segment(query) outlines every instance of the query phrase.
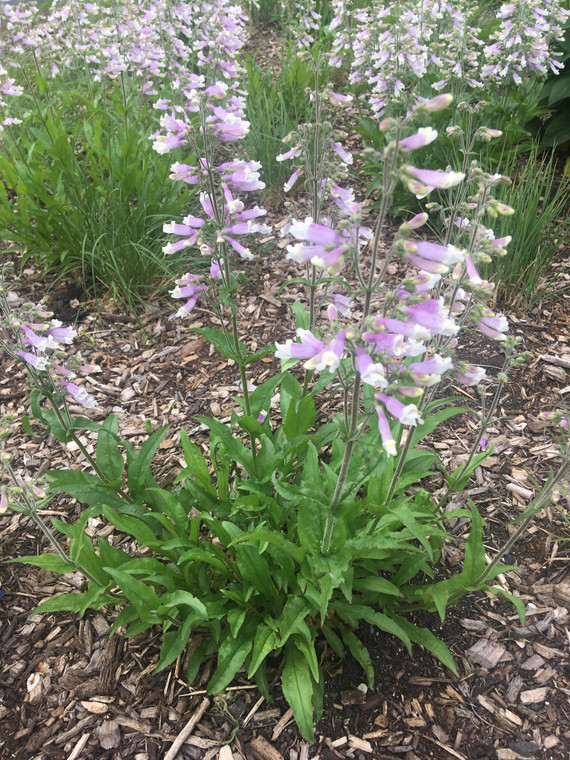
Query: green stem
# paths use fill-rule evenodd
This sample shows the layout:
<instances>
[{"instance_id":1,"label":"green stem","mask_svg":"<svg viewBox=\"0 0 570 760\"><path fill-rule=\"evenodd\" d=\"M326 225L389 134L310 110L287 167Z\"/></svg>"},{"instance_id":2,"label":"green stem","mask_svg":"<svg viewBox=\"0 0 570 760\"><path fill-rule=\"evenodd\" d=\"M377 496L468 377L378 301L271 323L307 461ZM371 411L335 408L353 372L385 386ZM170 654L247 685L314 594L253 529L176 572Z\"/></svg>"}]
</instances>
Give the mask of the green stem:
<instances>
[{"instance_id":1,"label":"green stem","mask_svg":"<svg viewBox=\"0 0 570 760\"><path fill-rule=\"evenodd\" d=\"M410 429L404 446L400 453L398 462L389 487L387 495L384 501L384 505L388 505L393 497L396 486L398 482L407 458L407 454L410 448L413 435L413 431ZM373 521L367 535L372 535L374 532L382 516L378 515Z\"/></svg>"},{"instance_id":2,"label":"green stem","mask_svg":"<svg viewBox=\"0 0 570 760\"><path fill-rule=\"evenodd\" d=\"M353 385L351 403L350 428L339 473L330 507L326 518L321 547L321 553L326 556L330 550L337 509L340 504L345 483L348 475L350 463L356 441L356 435L358 424L358 419L361 383L360 375L356 371Z\"/></svg>"},{"instance_id":3,"label":"green stem","mask_svg":"<svg viewBox=\"0 0 570 760\"><path fill-rule=\"evenodd\" d=\"M473 585L477 586L482 583L488 578L492 571L496 566L509 551L524 533L531 522L534 518L544 507L551 497L552 492L556 485L567 478L570 473L570 462L565 461L551 481L529 505L530 513L521 523L519 527L496 553L494 557L486 568L477 579Z\"/></svg>"},{"instance_id":4,"label":"green stem","mask_svg":"<svg viewBox=\"0 0 570 760\"><path fill-rule=\"evenodd\" d=\"M480 444L486 429L491 424L505 383L505 379L500 379L488 411L482 423L478 434L472 446L467 460L459 470L455 480L457 482L461 479L469 467L480 446ZM500 378L504 377L512 362L512 354L509 352L506 356L501 372L499 374ZM441 513L452 491L451 487L449 487L439 503L438 508Z\"/></svg>"},{"instance_id":5,"label":"green stem","mask_svg":"<svg viewBox=\"0 0 570 760\"><path fill-rule=\"evenodd\" d=\"M23 488L21 496L26 508L23 513L30 517L35 522L56 552L67 564L75 570L78 571L88 579L101 585L92 575L67 555L53 534L49 527L37 512L35 505L29 499ZM21 488L20 484L8 460L4 462L9 475L14 484L19 488Z\"/></svg>"},{"instance_id":6,"label":"green stem","mask_svg":"<svg viewBox=\"0 0 570 760\"><path fill-rule=\"evenodd\" d=\"M110 479L106 477L91 454L87 450L85 446L75 432L70 430L71 424L69 418L69 414L66 409L67 420L64 416L54 400L52 394L43 390L50 403L51 407L63 428L71 435L72 439L76 444L90 465L97 476L106 483L111 483ZM134 503L133 499L120 489L116 491L119 496L129 503Z\"/></svg>"}]
</instances>

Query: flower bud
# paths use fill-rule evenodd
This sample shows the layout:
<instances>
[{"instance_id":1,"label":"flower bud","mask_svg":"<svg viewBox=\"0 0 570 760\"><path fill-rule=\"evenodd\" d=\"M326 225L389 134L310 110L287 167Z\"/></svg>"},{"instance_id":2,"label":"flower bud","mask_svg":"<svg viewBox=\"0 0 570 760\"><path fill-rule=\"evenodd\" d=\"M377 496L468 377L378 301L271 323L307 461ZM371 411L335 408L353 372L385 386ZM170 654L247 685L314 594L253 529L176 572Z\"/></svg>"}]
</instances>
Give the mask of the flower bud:
<instances>
[{"instance_id":1,"label":"flower bud","mask_svg":"<svg viewBox=\"0 0 570 760\"><path fill-rule=\"evenodd\" d=\"M480 139L485 142L490 142L491 139L497 138L504 134L500 130L488 128L489 127L481 126L475 133L475 138Z\"/></svg>"},{"instance_id":2,"label":"flower bud","mask_svg":"<svg viewBox=\"0 0 570 760\"><path fill-rule=\"evenodd\" d=\"M458 138L463 135L463 131L459 125L452 125L454 126L447 127L446 131L447 135L450 139L454 139Z\"/></svg>"},{"instance_id":3,"label":"flower bud","mask_svg":"<svg viewBox=\"0 0 570 760\"><path fill-rule=\"evenodd\" d=\"M416 110L425 110L429 112L436 112L448 107L453 101L453 95L450 93L442 93L429 100L422 103L419 106Z\"/></svg>"}]
</instances>

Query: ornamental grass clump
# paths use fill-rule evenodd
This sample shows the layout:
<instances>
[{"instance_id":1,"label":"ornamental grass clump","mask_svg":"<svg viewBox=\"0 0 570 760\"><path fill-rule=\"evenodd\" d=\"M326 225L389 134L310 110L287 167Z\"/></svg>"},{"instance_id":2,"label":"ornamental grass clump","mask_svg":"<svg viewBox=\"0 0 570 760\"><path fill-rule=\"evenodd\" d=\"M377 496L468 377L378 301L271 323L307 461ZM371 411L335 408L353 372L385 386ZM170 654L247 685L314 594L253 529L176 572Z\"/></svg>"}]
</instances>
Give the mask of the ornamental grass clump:
<instances>
[{"instance_id":1,"label":"ornamental grass clump","mask_svg":"<svg viewBox=\"0 0 570 760\"><path fill-rule=\"evenodd\" d=\"M191 320L196 304L212 312L219 326L198 329L239 371L242 393L228 423L205 417L198 418L210 432L208 452L180 431L185 464L171 488L160 488L152 476L152 460L169 428L158 430L138 449L121 437L115 415L100 424L73 417L59 438L66 441L81 426L98 433L94 456L87 455L91 470L52 470L37 501L23 500L18 484L2 499L40 522L57 552L18 559L58 572L81 571L86 579L85 589L44 600L36 612L117 608L113 628L130 637L156 625L163 627L162 645L155 673L169 666L184 652L191 637L199 636L184 675L191 684L205 661L217 657L207 688L212 695L225 690L242 666L268 699L277 678L303 735L310 741L323 708L324 673L317 649L323 638L341 658L349 651L362 666L371 687L375 679L369 653L355 631L362 621L399 638L409 648L420 643L455 673L455 664L444 642L406 616L413 610L436 611L440 616L465 593L476 590L506 596L489 582L508 568L498 562L486 568L482 518L473 502L466 508L450 508L450 496L463 490L475 469L488 454L482 441L510 368L522 360L505 318L487 306L492 287L476 274L481 237L476 233L486 216L510 211L490 195L494 179L480 172L426 171L413 165L413 152L438 138L426 121L452 99L444 94L416 103L406 118L383 121L382 188L379 214L370 228L363 224L363 211L346 179L351 157L327 115L343 99L331 91L320 93L317 76L313 101L318 116L288 136L282 159L295 161L294 173L307 192L305 218L288 217L281 224L289 258L305 268L296 279L308 289L305 301L292 304L296 330L285 341L252 353L240 325L237 290L255 250L254 236L268 236L263 209L244 200L262 188L258 164L242 160L235 151L248 129L240 96L216 82L193 87L184 112L166 112L154 141L159 152L185 152L172 166L172 179L197 186L201 213L169 222L165 231L173 236L165 250L199 250L210 274L188 273L177 281L170 294L183 304L171 317ZM425 212L403 222L392 241L387 240L387 216L395 187L401 182L416 195L468 185L479 201L466 203L474 233L463 248L420 237L429 217ZM468 458L450 473L425 441L438 425L461 413L481 421ZM484 369L456 359L461 334L472 330L493 337L505 351L504 366L497 378L486 378ZM461 572L442 578L440 561L453 518L471 521ZM79 521L45 524L36 509L59 492L86 504ZM435 393L447 379L495 394L482 411L458 406L455 399ZM59 396L46 394L47 407L32 404L32 413L50 430L57 429ZM92 541L83 530L93 517L129 539L130 553L119 547L108 532ZM282 365L274 376L257 385L256 359L274 350ZM437 466L447 486L438 500L421 483ZM323 393L338 400L339 414L321 419L314 401ZM399 282L387 277L391 262L405 275ZM525 610L520 599L510 596L522 618ZM43 379L50 369L36 366L34 370Z\"/></svg>"}]
</instances>

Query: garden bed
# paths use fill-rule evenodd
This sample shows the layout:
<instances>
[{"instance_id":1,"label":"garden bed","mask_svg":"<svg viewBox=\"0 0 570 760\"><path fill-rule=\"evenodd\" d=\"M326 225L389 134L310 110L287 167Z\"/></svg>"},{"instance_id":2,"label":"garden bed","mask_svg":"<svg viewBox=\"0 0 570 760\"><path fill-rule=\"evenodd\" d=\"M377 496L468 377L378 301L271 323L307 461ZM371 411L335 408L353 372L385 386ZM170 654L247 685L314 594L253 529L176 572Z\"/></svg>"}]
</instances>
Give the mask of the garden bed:
<instances>
[{"instance_id":1,"label":"garden bed","mask_svg":"<svg viewBox=\"0 0 570 760\"><path fill-rule=\"evenodd\" d=\"M110 636L118 611L106 605L99 610L90 609L81 617L69 612L30 614L40 602L59 594L86 589L85 575L77 573L56 574L25 564L7 564L5 560L26 556L38 557L51 552L37 525L27 515L0 511L0 758L10 760L333 760L334 758L396 760L567 760L570 745L570 524L567 509L551 502L536 517L520 540L501 559L517 568L493 580L501 593L515 595L527 611L524 624L512 605L502 597L480 590L466 594L458 604L448 609L443 623L437 614L407 610L408 618L417 630L429 630L447 646L455 661L458 674L444 667L429 651L415 645L410 655L402 641L361 621L356 629L356 648L352 650L357 658L360 644L368 649L376 682L372 686L362 666L349 654L341 660L322 636L316 638L314 652L324 675L324 715L316 722L314 742L308 741L313 706L318 709L318 699L309 702L309 719L304 730L299 730L284 695L287 695L284 676L280 683L285 661L285 673L290 662L300 658L316 694L316 669L306 670L312 661L300 644L284 648L287 637L266 650L279 652L279 658L267 655L267 682L271 691L271 701L260 693L243 667L223 689L210 688L222 660L206 659L193 679L184 678L194 651L205 641L204 625L194 629L172 665L155 676L154 670L162 656L161 645L164 637L156 627L124 639L121 631ZM245 142L250 157L267 159L263 167L269 186L260 202L269 211L265 220L274 227L270 231L262 229L262 238L250 246L255 256L252 261L239 260L222 239L222 249L218 249L222 227L225 235L231 231L228 220L235 222L240 197L247 198L239 187L233 198L226 186L224 194L228 217L216 217L203 202L201 208L187 185L181 192L172 184L144 184L149 194L145 201L140 180L160 175L167 182L167 164L161 155L166 149L163 140L181 140L180 147L192 129L179 131L179 125L161 125L164 128L154 144L154 152L148 149L147 133L154 120L147 101L142 109L137 84L120 74L121 86L105 93L110 105L104 119L95 107L73 88L64 91L70 111L86 113L85 132L73 132L73 138L53 140L50 130L42 148L50 160L45 163L56 173L46 172L45 186L55 188L54 194L36 198L37 175L32 183L13 182L10 164L4 164L4 183L11 183L4 215L20 233L28 236L19 249L34 253L38 263L47 249L50 274L42 273L32 255L21 265L20 254L14 256L17 273L9 285L8 302L15 309L24 301L43 302L66 324L75 324L79 336L69 354L79 350L89 364L98 364L102 370L81 379L81 389L97 398L98 406L88 410L89 419L102 422L112 413L118 421L120 436L127 443L118 450L122 459L124 449L138 449L151 434L169 424L152 464L152 473L160 489L170 489L186 463L182 455L184 431L209 462L210 430L203 420L208 417L227 424L243 414L237 402L245 375L256 387L281 371L279 360L271 353L239 368L237 361L225 357L199 333L200 328L218 327L220 322L199 300L188 322L173 320L173 302L162 294L171 286L160 256L157 232L163 223L154 212L168 209L167 218L180 218L182 211L203 214L208 218L198 219L190 216L184 232L177 232L170 223L165 231L180 236L191 235L186 245L196 248L195 230L205 228L204 239L197 239L203 254L203 240L213 242L210 249L227 292L230 281L223 278L219 268L229 267L229 252L245 275L236 296L240 335L250 353L293 338L296 324L290 306L307 301L304 286L299 281L299 266L286 258L286 245L305 239L300 233L286 233L280 237L275 228L288 213L301 221L310 211L306 188L301 181L285 197L280 173L283 169L288 177L291 172L275 158L275 143L310 117L311 102L318 102L321 92L307 93L321 74L314 76L305 56L297 59L293 47L283 54L284 30L272 25L258 28L242 51L253 56L255 63L242 56L241 60L247 67L247 84L251 107L246 116L251 119L253 137L263 138L259 143ZM559 465L560 450L540 412L563 408L570 389L570 295L563 288L568 282L568 247L563 242L565 223L562 217L567 198L557 195L557 186L565 181L560 177L562 162L540 166L553 182L536 201L541 213L554 197L561 205L551 207L554 222L560 222L559 231L547 239L551 244L547 257L557 255L550 269L540 270L535 283L516 292L524 276L510 283L510 295L514 300L513 314L506 308L510 334L521 338L521 348L530 351L534 357L511 372L493 422L484 429L485 439L479 448L479 427L475 415L450 416L422 441L421 446L438 454L439 464L448 472L459 472L473 447L491 452L474 471L465 489L453 494L448 503L443 475L435 467L409 488L414 495L425 489L434 507L446 502L446 509L464 510L445 523L449 536L441 551L441 560L434 563L432 587L452 576L457 577L468 563L468 538L476 533L474 514L467 511L471 502L484 520L484 546L488 563L516 530L516 523L549 475ZM27 432L22 425L9 438L6 445L20 482L33 482L51 470L82 469L87 462L82 453L93 455L97 443L97 434L83 430L75 441L61 445L52 434L47 435L37 420L29 419ZM328 134L327 140L342 139L342 145L334 148L337 158L351 166L350 172L331 168L330 181L350 181L358 200L363 202L370 185L361 170L366 165L372 178L378 181L383 150L387 156L401 137L400 126L394 143L390 143L380 133L375 120L368 134L358 119L371 113L354 103L343 106L343 114L336 126L345 132ZM498 344L467 323L455 359L484 368L493 388L504 362ZM5 372L0 380L0 415L14 414L19 420L29 414L29 392L24 364L7 356L2 360ZM497 89L490 113L499 118L502 112L504 149L508 151L517 142L517 131L526 123L524 107L532 102L527 92L528 104L517 90L504 92L491 76L486 86ZM196 68L204 63L190 57L210 44L184 47L194 33L199 37L200 23L197 7L179 6L183 27L170 26L173 17L168 9L161 22L172 31L168 56L185 51ZM130 554L151 554L148 549L142 549L105 514L105 521L91 518L84 531L94 541L107 538L114 549L123 547ZM73 525L86 505L62 494L63 490L37 513L48 523L52 517ZM216 127L223 139L209 155L216 160L235 158L232 141L223 141L244 115L234 101L231 120L218 109ZM458 364L437 391L439 398L454 396L469 407L480 403L476 388L455 379L461 376ZM342 418L342 404L337 388L330 385L316 398L316 429L335 417ZM112 78L127 65L118 25L102 20L109 36L117 32L118 48L109 47L98 65L111 64ZM372 530L361 535L367 537L380 535L373 533L382 513L398 500L392 500L401 470L391 483L388 497L375 503L369 492L359 503L371 510ZM403 248L386 269L386 296L404 277L415 274ZM344 621L339 627L355 640L348 622L331 605L326 616L321 611L320 627L314 609L309 614L305 608L303 621L310 639L315 629L323 629L325 620L338 615ZM300 538L304 560L297 561L299 579L306 584L306 566L301 571L301 562L312 555L301 537L300 519L293 529L283 518L276 530L296 542ZM237 606L227 614L229 629L215 639L222 651L225 641L237 639L246 613ZM300 455L295 469L280 482L281 470L273 471L276 486L286 488L304 484L302 473L310 457ZM388 241L397 236L401 221L387 217L378 247L380 257L393 254ZM373 206L374 194L355 212L356 229L362 224L374 229L378 203ZM28 192L26 203L42 222L18 226L19 222L28 218L17 210L11 217L10 203L17 205L21 201L16 191ZM147 54L164 65L165 41L146 34L144 42L151 41ZM332 193L319 212L326 225L335 228L334 214L337 213ZM324 443L320 465L317 464L317 474L332 470L334 447ZM345 90L348 87L348 69L326 70L336 89ZM441 163L441 149L435 143L414 166L434 160L439 170L448 162ZM292 602L303 602L299 586L284 581L278 588ZM221 545L207 521L199 522L200 542ZM27 157L35 167L43 167L44 155L36 142L29 143ZM403 123L409 141L428 140L420 148L432 143L433 128L409 135L410 125ZM271 408L266 409L273 431L282 423L276 393ZM375 568L367 580L385 583L384 590L396 573ZM317 29L298 17L296 31L287 29L288 40ZM328 560L332 527L325 550L326 531L319 533L318 559ZM72 175L75 180L85 182L80 194L65 196L64 186L74 188L73 184L61 179ZM182 515L185 531L203 505L198 501ZM350 269L343 286L348 292L360 289L354 268ZM401 167L401 178L415 194L413 167ZM428 555L437 542L431 534L410 542L412 550L429 542ZM267 600L257 597L260 628L266 628ZM451 334L433 332L439 336L430 349L453 351L452 343L438 339ZM74 237L83 217L91 221L80 246ZM364 307L356 298L354 324L358 324L363 311L371 317L370 302ZM349 440L348 413L335 443ZM478 284L472 274L463 281L468 293L476 293ZM243 21L234 7L228 13L235 32ZM121 192L105 192L115 170ZM369 90L378 100L383 68L377 69L376 85ZM135 180L127 169L141 156L143 163ZM66 108L59 108L62 117L51 126L66 131ZM274 439L261 433L250 434L251 445ZM472 255L478 255L475 237L462 239ZM239 483L242 463L239 458L230 462L236 480ZM224 550L229 565L236 541L224 541ZM244 42L234 45L231 37L217 29L233 53ZM70 258L72 277L56 278L58 268L65 270ZM377 393L376 412L387 406L387 397ZM354 356L363 351L367 340L358 335ZM100 133L107 132L118 139L102 146ZM386 363L386 372L395 374L396 353ZM217 286L214 274L201 280L213 291ZM339 489L339 500L344 490L335 488L335 498L322 504L334 514L333 504ZM6 95L20 97L12 82L5 84ZM498 34L499 26L486 28L487 42ZM395 621L399 607L387 603L385 608ZM139 237L134 241L127 234L136 220ZM73 414L84 414L84 408L71 401L70 409ZM445 189L458 183L458 174L439 186ZM421 573L414 580L428 587L431 579ZM405 586L408 599L427 600L414 596L414 586ZM390 459L383 433L381 444L388 456L383 455L382 467ZM369 290L373 277L369 278L368 262L362 264ZM217 504L226 508L218 479ZM522 205L534 222L531 199ZM298 366L291 373L302 383L304 372ZM145 581L159 588L161 580L145 575ZM127 64L138 74L138 54ZM490 161L497 161L496 152L480 150ZM89 17L77 15L74 22L79 28ZM447 316L452 317L456 292L453 292ZM457 150L449 142L443 147L457 158ZM227 93L209 93L217 104ZM250 251L231 245L246 260ZM107 589L124 589L107 581L116 576L106 576ZM248 168L252 185L256 185L255 169ZM180 588L195 590L187 577ZM390 60L385 63L387 82L392 71ZM124 306L136 307L138 317L132 316ZM128 22L137 28L136 9ZM535 153L526 181L537 165ZM216 579L208 592L220 593ZM454 215L469 204L452 206ZM390 197L396 186L383 185ZM352 415L352 436L356 431L356 415ZM513 6L506 6L503 18L508 18ZM335 246L347 241L335 234ZM141 284L137 280L145 273L149 283ZM122 183L130 186L125 197L122 196ZM236 424L232 430L247 443ZM354 62L353 74L366 59ZM210 193L214 180L202 184ZM280 287L287 279L294 279L283 291ZM504 319L490 312L497 325ZM343 583L335 584L348 599ZM240 567L245 591L248 579ZM362 251L372 251L374 244L362 246ZM539 290L552 277L544 295ZM364 143L379 149L365 152ZM516 164L518 169L526 167L524 158ZM217 242L209 229L217 226ZM339 474L343 472L339 458L335 465ZM43 235L43 244L36 240L40 228ZM326 588L315 580L313 590ZM506 113L516 118L511 128ZM493 193L500 191L488 177ZM201 106L216 112L211 102ZM295 714L306 713L307 702ZM442 104L430 101L435 112ZM409 527L403 518L398 530ZM147 238L151 218L155 227ZM54 200L53 214L45 213ZM366 493L363 486L353 499ZM355 595L367 586L355 586ZM418 95L422 86L421 78L416 85ZM410 229L404 235L416 240ZM264 102L268 110L255 109ZM434 211L429 222L437 224ZM319 336L325 340L327 325ZM442 171L431 173L441 180ZM483 204L484 192L476 196ZM469 122L477 110L469 111ZM106 487L114 485L107 476ZM277 487L275 497L284 495ZM401 203L396 190L396 207ZM197 470L190 471L198 482ZM345 156L347 148L355 158ZM477 185L473 175L467 181ZM169 96L177 89L172 83ZM545 237L539 247L543 254ZM504 270L496 276L507 278ZM330 593L329 602L338 602ZM134 125L138 117L140 133ZM48 226L58 218L58 226ZM69 252L59 242L65 240ZM183 241L175 241L185 251ZM453 317L459 317L461 309L457 309ZM190 618L190 608L182 607ZM140 284L136 297L130 297ZM109 442L115 435L103 436ZM75 71L79 79L85 72ZM384 163L384 178L389 163ZM402 296L400 306L408 303ZM445 290L437 289L438 298ZM523 220L516 222L522 230ZM119 278L110 284L108 278ZM350 18L343 21L352 26Z\"/></svg>"},{"instance_id":2,"label":"garden bed","mask_svg":"<svg viewBox=\"0 0 570 760\"><path fill-rule=\"evenodd\" d=\"M442 625L434 614L422 620L449 645L461 672L458 679L416 647L411 658L400 643L385 634L362 628L362 638L372 653L377 687L366 691L362 669L350 657L342 663L324 645L320 653L327 676L324 715L317 727L318 741L310 746L300 738L277 688L272 706L261 700L253 685L238 678L221 700L212 700L178 756L193 758L244 756L255 760L299 757L448 758L516 760L520 757L565 760L570 739L570 647L566 633L570 606L568 525L553 508L546 510L507 560L520 568L503 579L506 588L519 594L527 606L528 622L522 627L512 606L479 593L466 597ZM208 666L189 688L182 678L184 657L167 673L152 676L161 644L156 633L147 633L125 641L118 635L107 638L115 614L89 612L83 620L68 614L28 617L29 611L43 599L81 584L81 577L58 576L23 565L0 565L3 597L0 625L3 671L0 680L0 739L5 757L23 758L161 758L204 702ZM91 387L103 403L95 410L98 419L113 411L119 417L123 435L137 445L147 437L144 420L151 420L153 429L171 422L172 429L162 444L157 479L162 486L171 481L178 467L180 428L205 445L208 431L194 417L211 414L225 418L231 411L238 378L235 366L211 351L208 343L170 323L171 303L159 301L144 320L147 334L103 301L97 317L91 303L81 305L80 327L97 340L95 349L83 340L83 357L102 366ZM540 356L567 357L570 330L566 319L568 298L559 295L513 327L536 357L514 375L502 401L506 417L494 425L488 439L497 451L476 473L467 491L488 521L486 544L491 555L504 541L509 524L523 509L533 488L525 470L543 482L558 453L537 413L554 405L568 384L566 371ZM264 283L263 296L255 301L243 295L252 338L262 346L291 334L286 309L277 297L278 269L285 275L291 264L279 257L255 261L256 281ZM77 453L51 439L22 437L17 443L20 472L24 477L73 464ZM34 526L19 514L0 516L1 558L45 551ZM8 364L0 389L2 411L26 413L25 376L19 367ZM433 444L449 459L461 457L474 432L463 421L438 432ZM34 299L46 286L32 268L14 283L14 292ZM459 525L458 545L449 550L441 572L456 567L464 538ZM76 506L64 499L49 512L71 520ZM71 294L55 291L47 299L54 308ZM465 349L477 357L486 348L479 339ZM265 359L256 380L272 369L273 358ZM232 737L228 751L218 744Z\"/></svg>"}]
</instances>

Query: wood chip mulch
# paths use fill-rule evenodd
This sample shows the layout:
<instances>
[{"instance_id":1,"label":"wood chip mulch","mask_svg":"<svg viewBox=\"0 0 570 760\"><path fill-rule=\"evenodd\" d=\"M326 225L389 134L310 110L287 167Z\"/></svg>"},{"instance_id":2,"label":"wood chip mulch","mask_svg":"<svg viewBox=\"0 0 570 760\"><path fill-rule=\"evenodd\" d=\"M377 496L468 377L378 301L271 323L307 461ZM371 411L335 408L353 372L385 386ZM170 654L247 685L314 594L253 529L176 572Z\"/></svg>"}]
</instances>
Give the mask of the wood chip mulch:
<instances>
[{"instance_id":1,"label":"wood chip mulch","mask_svg":"<svg viewBox=\"0 0 570 760\"><path fill-rule=\"evenodd\" d=\"M239 677L220 699L205 696L210 667L206 666L190 688L184 681L185 656L168 673L152 676L160 645L159 635L151 631L126 641L119 635L108 638L114 612L87 613L83 619L68 613L28 616L33 607L48 596L81 587L84 579L71 575L59 576L27 566L1 564L0 641L0 758L40 760L195 758L298 760L302 757L341 758L454 758L513 760L524 758L567 760L570 743L569 526L553 506L540 515L508 561L520 569L498 579L501 586L525 600L529 618L522 626L510 604L478 593L465 598L442 625L430 614L422 621L444 639L455 656L461 677L450 676L431 656L417 649L411 659L396 640L364 628L358 632L372 652L378 685L368 691L360 667L349 658L341 663L324 647L321 655L327 675L324 716L317 728L318 741L310 746L299 737L278 688L274 705L265 704L253 685ZM162 486L172 481L181 462L180 431L182 427L205 448L206 433L195 417L202 414L228 418L239 390L237 367L211 350L201 338L168 319L174 307L165 301L143 318L145 331L109 303L98 319L84 308L78 326L96 341L81 340L84 357L103 366L88 384L101 403L94 411L98 420L113 411L119 417L123 436L138 445L147 437L146 420L154 429L168 423L173 426L161 446L157 477ZM502 402L501 418L488 432L494 453L475 474L464 497L474 499L488 523L487 541L490 557L512 530L509 524L524 509L536 491L531 476L541 483L558 460L558 450L537 415L540 410L556 408L570 389L567 372L570 361L568 296L561 296L523 319L515 317L513 327L536 358L514 375ZM277 288L291 268L279 253L256 261L252 281L262 289L259 299L246 290L241 303L249 345L260 347L292 335L292 324L286 308L277 297ZM27 479L80 461L72 443L64 447L46 437L29 438L22 433L9 441L21 476ZM0 517L0 558L45 552L46 545L26 517L8 513ZM465 456L475 432L470 420L436 431L432 442L446 463L455 467ZM0 384L0 412L24 414L28 409L22 368L6 362ZM35 300L46 287L35 271L26 269L13 291ZM461 560L460 545L468 526L459 522L452 528L460 543L447 551L443 563L452 570ZM80 507L71 500L60 500L45 514L73 521ZM249 380L258 384L276 369L272 356L253 366ZM467 346L473 357L491 356L490 365L499 363L483 340ZM196 313L192 325L207 324L208 315ZM66 295L62 293L48 296L53 309ZM92 451L93 438L85 433L83 443Z\"/></svg>"}]
</instances>

